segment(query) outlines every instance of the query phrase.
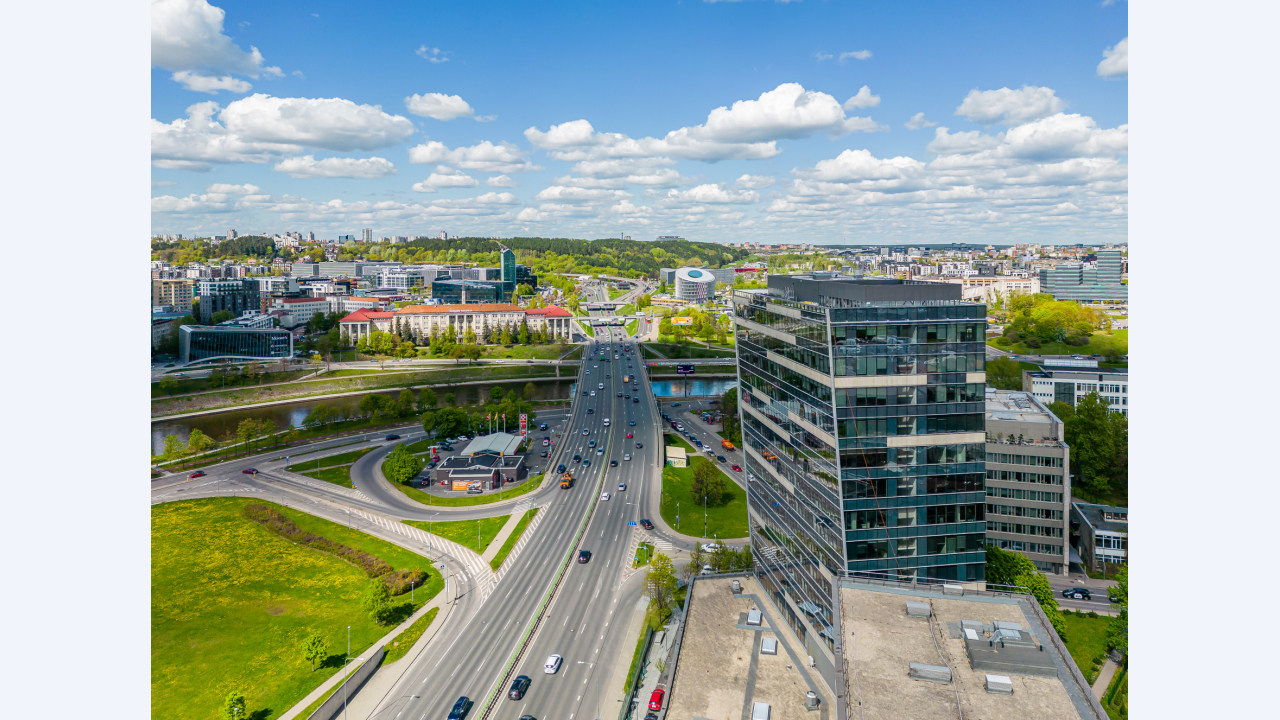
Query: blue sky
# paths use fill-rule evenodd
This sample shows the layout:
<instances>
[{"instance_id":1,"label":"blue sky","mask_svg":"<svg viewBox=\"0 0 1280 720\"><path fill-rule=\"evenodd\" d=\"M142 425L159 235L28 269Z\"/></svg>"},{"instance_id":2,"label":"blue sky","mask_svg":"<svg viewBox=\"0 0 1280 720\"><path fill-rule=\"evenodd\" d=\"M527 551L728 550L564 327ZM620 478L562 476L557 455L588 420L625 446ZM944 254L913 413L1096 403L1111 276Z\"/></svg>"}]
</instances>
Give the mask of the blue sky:
<instances>
[{"instance_id":1,"label":"blue sky","mask_svg":"<svg viewBox=\"0 0 1280 720\"><path fill-rule=\"evenodd\" d=\"M810 241L820 243L990 241L1080 242L1125 241L1127 234L1127 5L1123 2L990 3L704 2L622 3L248 3L163 0L152 4L152 230L192 234L301 231L328 238L370 227L376 235L436 234L652 238L672 234L698 240Z\"/></svg>"}]
</instances>

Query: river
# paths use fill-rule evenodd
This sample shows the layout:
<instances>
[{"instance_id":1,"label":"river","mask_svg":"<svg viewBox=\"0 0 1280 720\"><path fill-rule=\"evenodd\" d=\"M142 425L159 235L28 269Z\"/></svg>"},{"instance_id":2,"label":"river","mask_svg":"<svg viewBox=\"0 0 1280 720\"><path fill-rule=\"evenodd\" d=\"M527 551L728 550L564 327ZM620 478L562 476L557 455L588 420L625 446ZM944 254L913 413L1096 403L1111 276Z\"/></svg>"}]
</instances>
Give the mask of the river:
<instances>
[{"instance_id":1,"label":"river","mask_svg":"<svg viewBox=\"0 0 1280 720\"><path fill-rule=\"evenodd\" d=\"M221 440L233 435L238 424L245 419L268 419L281 428L289 426L301 427L303 421L317 405L321 404L352 413L365 394L326 399L313 399L284 404L241 410L231 410L182 419L154 421L151 426L152 454L163 453L164 436L177 434L184 444L193 428L213 438ZM445 395L450 392L456 394L459 404L476 405L482 397L488 399L491 387L498 385L505 391L521 393L527 381L514 380L506 382L468 386L437 390L438 406L445 406ZM533 382L539 390L534 400L569 399L572 395L574 382L570 380ZM399 397L400 389L369 394L385 395L393 399Z\"/></svg>"},{"instance_id":2,"label":"river","mask_svg":"<svg viewBox=\"0 0 1280 720\"><path fill-rule=\"evenodd\" d=\"M694 379L684 378L673 380L656 380L651 382L653 392L656 397L713 396L719 396L731 388L737 387L737 379Z\"/></svg>"}]
</instances>

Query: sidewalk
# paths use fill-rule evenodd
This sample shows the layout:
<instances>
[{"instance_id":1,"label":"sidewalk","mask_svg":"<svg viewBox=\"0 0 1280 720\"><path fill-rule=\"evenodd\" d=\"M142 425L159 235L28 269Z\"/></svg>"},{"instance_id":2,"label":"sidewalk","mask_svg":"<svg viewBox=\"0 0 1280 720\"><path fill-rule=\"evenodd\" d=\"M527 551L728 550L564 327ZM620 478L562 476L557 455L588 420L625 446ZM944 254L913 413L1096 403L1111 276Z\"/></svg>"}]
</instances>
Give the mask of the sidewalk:
<instances>
[{"instance_id":1,"label":"sidewalk","mask_svg":"<svg viewBox=\"0 0 1280 720\"><path fill-rule=\"evenodd\" d=\"M617 718L622 706L629 698L622 692L630 669L631 657L627 652L633 651L636 643L644 630L644 621L649 599L642 596L632 609L630 618L626 626L624 638L620 646L623 650L615 659L613 671L604 687L607 691L607 695L602 695L596 713L593 717L605 719Z\"/></svg>"},{"instance_id":2,"label":"sidewalk","mask_svg":"<svg viewBox=\"0 0 1280 720\"><path fill-rule=\"evenodd\" d=\"M1118 669L1116 663L1108 655L1097 679L1092 686L1093 693L1100 701Z\"/></svg>"},{"instance_id":3,"label":"sidewalk","mask_svg":"<svg viewBox=\"0 0 1280 720\"><path fill-rule=\"evenodd\" d=\"M521 512L512 512L509 516L507 521L487 547L481 557L487 563L491 561L497 554L505 543L528 510Z\"/></svg>"}]
</instances>

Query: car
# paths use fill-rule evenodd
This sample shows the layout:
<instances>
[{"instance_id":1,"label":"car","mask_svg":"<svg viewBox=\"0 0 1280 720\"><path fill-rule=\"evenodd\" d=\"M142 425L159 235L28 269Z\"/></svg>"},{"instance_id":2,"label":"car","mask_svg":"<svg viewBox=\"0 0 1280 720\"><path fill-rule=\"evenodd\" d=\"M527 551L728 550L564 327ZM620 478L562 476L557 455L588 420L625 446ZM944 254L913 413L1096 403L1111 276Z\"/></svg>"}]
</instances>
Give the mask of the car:
<instances>
[{"instance_id":1,"label":"car","mask_svg":"<svg viewBox=\"0 0 1280 720\"><path fill-rule=\"evenodd\" d=\"M585 436L589 435L589 429L585 429L585 427L582 432L582 435Z\"/></svg>"},{"instance_id":2,"label":"car","mask_svg":"<svg viewBox=\"0 0 1280 720\"><path fill-rule=\"evenodd\" d=\"M634 403L639 403L639 399L640 398L636 397L632 399L633 404Z\"/></svg>"},{"instance_id":3,"label":"car","mask_svg":"<svg viewBox=\"0 0 1280 720\"><path fill-rule=\"evenodd\" d=\"M630 426L635 426L636 423L634 419L633 419L629 421Z\"/></svg>"},{"instance_id":4,"label":"car","mask_svg":"<svg viewBox=\"0 0 1280 720\"><path fill-rule=\"evenodd\" d=\"M548 457L549 453L547 449L544 449L540 451L540 457L544 458Z\"/></svg>"},{"instance_id":5,"label":"car","mask_svg":"<svg viewBox=\"0 0 1280 720\"><path fill-rule=\"evenodd\" d=\"M566 469L566 467L564 463L560 463L557 468L557 472L563 473Z\"/></svg>"},{"instance_id":6,"label":"car","mask_svg":"<svg viewBox=\"0 0 1280 720\"><path fill-rule=\"evenodd\" d=\"M603 501L608 501L610 498L610 493L608 492L603 492L600 499Z\"/></svg>"},{"instance_id":7,"label":"car","mask_svg":"<svg viewBox=\"0 0 1280 720\"><path fill-rule=\"evenodd\" d=\"M718 545L714 543L704 543L700 545L702 552L710 553L714 553L718 549Z\"/></svg>"},{"instance_id":8,"label":"car","mask_svg":"<svg viewBox=\"0 0 1280 720\"><path fill-rule=\"evenodd\" d=\"M533 364L535 360L531 359L527 359L526 362L528 364Z\"/></svg>"},{"instance_id":9,"label":"car","mask_svg":"<svg viewBox=\"0 0 1280 720\"><path fill-rule=\"evenodd\" d=\"M584 397L588 396L589 394L585 389L582 394L583 394Z\"/></svg>"},{"instance_id":10,"label":"car","mask_svg":"<svg viewBox=\"0 0 1280 720\"><path fill-rule=\"evenodd\" d=\"M597 455L603 455L604 453L604 448L602 447L598 447L597 450Z\"/></svg>"},{"instance_id":11,"label":"car","mask_svg":"<svg viewBox=\"0 0 1280 720\"><path fill-rule=\"evenodd\" d=\"M609 379L611 377L610 374L606 373L606 379Z\"/></svg>"},{"instance_id":12,"label":"car","mask_svg":"<svg viewBox=\"0 0 1280 720\"><path fill-rule=\"evenodd\" d=\"M576 463L580 462L582 458L581 458L580 454L575 453L573 457L573 462Z\"/></svg>"},{"instance_id":13,"label":"car","mask_svg":"<svg viewBox=\"0 0 1280 720\"><path fill-rule=\"evenodd\" d=\"M589 562L592 556L591 551L587 550L580 550L578 556L578 563L585 564Z\"/></svg>"},{"instance_id":14,"label":"car","mask_svg":"<svg viewBox=\"0 0 1280 720\"><path fill-rule=\"evenodd\" d=\"M429 478L423 478L419 484L423 487L427 487L430 485L431 481Z\"/></svg>"},{"instance_id":15,"label":"car","mask_svg":"<svg viewBox=\"0 0 1280 720\"><path fill-rule=\"evenodd\" d=\"M649 712L645 715L643 720L658 720L658 714L653 712Z\"/></svg>"},{"instance_id":16,"label":"car","mask_svg":"<svg viewBox=\"0 0 1280 720\"><path fill-rule=\"evenodd\" d=\"M603 421L603 425L607 428L610 424L610 419L608 418L604 418Z\"/></svg>"},{"instance_id":17,"label":"car","mask_svg":"<svg viewBox=\"0 0 1280 720\"><path fill-rule=\"evenodd\" d=\"M619 391L620 392L617 392L616 396L620 398L623 397L623 393Z\"/></svg>"},{"instance_id":18,"label":"car","mask_svg":"<svg viewBox=\"0 0 1280 720\"><path fill-rule=\"evenodd\" d=\"M1083 588L1069 588L1062 591L1062 597L1077 600L1091 600L1091 594L1090 590Z\"/></svg>"},{"instance_id":19,"label":"car","mask_svg":"<svg viewBox=\"0 0 1280 720\"><path fill-rule=\"evenodd\" d=\"M244 474L256 475L259 472L254 468L247 468L241 471Z\"/></svg>"},{"instance_id":20,"label":"car","mask_svg":"<svg viewBox=\"0 0 1280 720\"><path fill-rule=\"evenodd\" d=\"M585 374L590 374L591 371L589 369L587 370L586 370Z\"/></svg>"},{"instance_id":21,"label":"car","mask_svg":"<svg viewBox=\"0 0 1280 720\"><path fill-rule=\"evenodd\" d=\"M597 444L596 440L592 439L591 441L590 439L588 446L594 448Z\"/></svg>"},{"instance_id":22,"label":"car","mask_svg":"<svg viewBox=\"0 0 1280 720\"><path fill-rule=\"evenodd\" d=\"M538 428L542 431L547 431L548 427L547 423L541 423L540 427Z\"/></svg>"},{"instance_id":23,"label":"car","mask_svg":"<svg viewBox=\"0 0 1280 720\"><path fill-rule=\"evenodd\" d=\"M590 414L594 414L594 412L593 408L588 408L587 410L587 414L590 415Z\"/></svg>"},{"instance_id":24,"label":"car","mask_svg":"<svg viewBox=\"0 0 1280 720\"><path fill-rule=\"evenodd\" d=\"M206 472L199 470L189 474L189 479L193 479L206 476Z\"/></svg>"},{"instance_id":25,"label":"car","mask_svg":"<svg viewBox=\"0 0 1280 720\"><path fill-rule=\"evenodd\" d=\"M647 530L652 530L654 527L653 523L648 519L642 518L639 522L642 527Z\"/></svg>"},{"instance_id":26,"label":"car","mask_svg":"<svg viewBox=\"0 0 1280 720\"><path fill-rule=\"evenodd\" d=\"M508 692L508 698L514 700L518 700L522 699L527 691L531 681L528 676L521 675L514 679Z\"/></svg>"},{"instance_id":27,"label":"car","mask_svg":"<svg viewBox=\"0 0 1280 720\"><path fill-rule=\"evenodd\" d=\"M643 448L643 444L641 442L637 442L635 443L636 449L641 449Z\"/></svg>"},{"instance_id":28,"label":"car","mask_svg":"<svg viewBox=\"0 0 1280 720\"><path fill-rule=\"evenodd\" d=\"M618 491L625 491L627 487L625 482L622 482L618 484Z\"/></svg>"},{"instance_id":29,"label":"car","mask_svg":"<svg viewBox=\"0 0 1280 720\"><path fill-rule=\"evenodd\" d=\"M724 463L727 461L726 460L725 456L721 455L717 455L716 458L719 463Z\"/></svg>"},{"instance_id":30,"label":"car","mask_svg":"<svg viewBox=\"0 0 1280 720\"><path fill-rule=\"evenodd\" d=\"M615 458L615 460L610 460L610 467L616 467L618 466L618 462Z\"/></svg>"},{"instance_id":31,"label":"car","mask_svg":"<svg viewBox=\"0 0 1280 720\"><path fill-rule=\"evenodd\" d=\"M682 432L684 431L684 426L680 423L676 423L675 429Z\"/></svg>"},{"instance_id":32,"label":"car","mask_svg":"<svg viewBox=\"0 0 1280 720\"><path fill-rule=\"evenodd\" d=\"M673 402L671 405L671 407L678 407L682 404L678 402Z\"/></svg>"},{"instance_id":33,"label":"car","mask_svg":"<svg viewBox=\"0 0 1280 720\"><path fill-rule=\"evenodd\" d=\"M597 388L602 390L604 387L603 383L599 383Z\"/></svg>"},{"instance_id":34,"label":"car","mask_svg":"<svg viewBox=\"0 0 1280 720\"><path fill-rule=\"evenodd\" d=\"M703 565L699 575L707 576L713 574L712 567L709 565Z\"/></svg>"},{"instance_id":35,"label":"car","mask_svg":"<svg viewBox=\"0 0 1280 720\"><path fill-rule=\"evenodd\" d=\"M742 469L739 465L735 464L730 467L733 471L741 473Z\"/></svg>"},{"instance_id":36,"label":"car","mask_svg":"<svg viewBox=\"0 0 1280 720\"><path fill-rule=\"evenodd\" d=\"M544 673L549 674L556 674L562 662L562 656L558 654L553 654L549 656L544 664Z\"/></svg>"},{"instance_id":37,"label":"car","mask_svg":"<svg viewBox=\"0 0 1280 720\"><path fill-rule=\"evenodd\" d=\"M632 456L628 453L624 453L623 460L626 461L630 461Z\"/></svg>"},{"instance_id":38,"label":"car","mask_svg":"<svg viewBox=\"0 0 1280 720\"><path fill-rule=\"evenodd\" d=\"M596 393L597 392L593 390L589 392L591 397L595 397Z\"/></svg>"},{"instance_id":39,"label":"car","mask_svg":"<svg viewBox=\"0 0 1280 720\"><path fill-rule=\"evenodd\" d=\"M629 431L626 434L626 438L628 439L632 439L633 437L633 433Z\"/></svg>"},{"instance_id":40,"label":"car","mask_svg":"<svg viewBox=\"0 0 1280 720\"><path fill-rule=\"evenodd\" d=\"M590 466L590 459L588 458L582 460L582 464L585 468Z\"/></svg>"},{"instance_id":41,"label":"car","mask_svg":"<svg viewBox=\"0 0 1280 720\"><path fill-rule=\"evenodd\" d=\"M388 441L399 440L400 436L397 434L387 434L384 440Z\"/></svg>"},{"instance_id":42,"label":"car","mask_svg":"<svg viewBox=\"0 0 1280 720\"><path fill-rule=\"evenodd\" d=\"M461 696L455 703L448 716L448 720L461 720L466 717L473 704L472 700L465 696Z\"/></svg>"},{"instance_id":43,"label":"car","mask_svg":"<svg viewBox=\"0 0 1280 720\"><path fill-rule=\"evenodd\" d=\"M665 694L665 690L662 688L657 688L652 693L649 701L648 708L651 710L661 710Z\"/></svg>"},{"instance_id":44,"label":"car","mask_svg":"<svg viewBox=\"0 0 1280 720\"><path fill-rule=\"evenodd\" d=\"M437 445L437 449L445 451L452 451L454 450L453 446L446 443L442 443Z\"/></svg>"}]
</instances>

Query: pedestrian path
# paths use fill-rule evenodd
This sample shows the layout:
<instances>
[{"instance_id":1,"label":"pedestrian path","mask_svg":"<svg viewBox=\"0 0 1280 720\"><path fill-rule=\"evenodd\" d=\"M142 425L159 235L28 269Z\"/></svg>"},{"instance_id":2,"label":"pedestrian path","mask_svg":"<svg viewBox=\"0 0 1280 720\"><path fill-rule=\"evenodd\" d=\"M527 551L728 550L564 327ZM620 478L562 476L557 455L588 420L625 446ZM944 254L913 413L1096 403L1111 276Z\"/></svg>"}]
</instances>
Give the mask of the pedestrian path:
<instances>
[{"instance_id":1,"label":"pedestrian path","mask_svg":"<svg viewBox=\"0 0 1280 720\"><path fill-rule=\"evenodd\" d=\"M480 555L462 545L399 521L353 508L353 514L368 522L417 542L429 549L448 554L462 565L458 569L459 581L464 581L469 577L474 579L481 605L491 592L495 583L495 577L488 564Z\"/></svg>"},{"instance_id":2,"label":"pedestrian path","mask_svg":"<svg viewBox=\"0 0 1280 720\"><path fill-rule=\"evenodd\" d=\"M1093 693L1100 701L1112 680L1118 668L1115 662L1108 655L1098 677L1092 686Z\"/></svg>"}]
</instances>

